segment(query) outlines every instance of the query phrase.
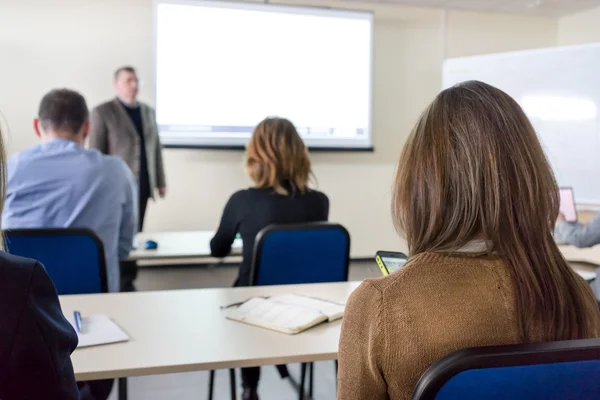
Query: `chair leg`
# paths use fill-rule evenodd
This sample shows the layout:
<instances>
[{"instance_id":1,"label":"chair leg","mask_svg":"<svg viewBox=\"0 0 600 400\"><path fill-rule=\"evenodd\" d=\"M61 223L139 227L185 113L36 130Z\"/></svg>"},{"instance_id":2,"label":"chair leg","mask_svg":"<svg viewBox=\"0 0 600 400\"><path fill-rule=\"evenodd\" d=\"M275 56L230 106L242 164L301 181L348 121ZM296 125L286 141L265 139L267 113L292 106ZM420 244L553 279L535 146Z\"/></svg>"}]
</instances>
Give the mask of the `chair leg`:
<instances>
[{"instance_id":1,"label":"chair leg","mask_svg":"<svg viewBox=\"0 0 600 400\"><path fill-rule=\"evenodd\" d=\"M118 392L119 400L127 400L128 396L127 382L127 378L119 378L118 381Z\"/></svg>"},{"instance_id":2,"label":"chair leg","mask_svg":"<svg viewBox=\"0 0 600 400\"><path fill-rule=\"evenodd\" d=\"M312 362L310 363L309 364L309 398L312 399L313 397L314 369L314 363Z\"/></svg>"},{"instance_id":3,"label":"chair leg","mask_svg":"<svg viewBox=\"0 0 600 400\"><path fill-rule=\"evenodd\" d=\"M301 377L299 387L299 400L304 400L305 389L306 373L307 363L302 363L301 366Z\"/></svg>"},{"instance_id":4,"label":"chair leg","mask_svg":"<svg viewBox=\"0 0 600 400\"><path fill-rule=\"evenodd\" d=\"M237 391L236 378L235 369L230 369L230 382L231 398L232 400L236 400L237 398L237 394L236 389Z\"/></svg>"},{"instance_id":5,"label":"chair leg","mask_svg":"<svg viewBox=\"0 0 600 400\"><path fill-rule=\"evenodd\" d=\"M215 372L216 371L212 370L210 371L209 372L209 387L208 400L213 400L214 382L215 376Z\"/></svg>"}]
</instances>

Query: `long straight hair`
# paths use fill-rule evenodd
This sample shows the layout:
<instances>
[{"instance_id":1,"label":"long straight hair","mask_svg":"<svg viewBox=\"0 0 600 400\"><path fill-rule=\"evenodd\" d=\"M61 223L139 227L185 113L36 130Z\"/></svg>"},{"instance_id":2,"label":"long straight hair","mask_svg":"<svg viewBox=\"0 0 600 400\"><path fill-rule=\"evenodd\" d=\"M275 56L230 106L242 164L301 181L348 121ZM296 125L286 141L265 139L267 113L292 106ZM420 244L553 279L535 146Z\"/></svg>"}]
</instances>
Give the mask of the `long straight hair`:
<instances>
[{"instance_id":1,"label":"long straight hair","mask_svg":"<svg viewBox=\"0 0 600 400\"><path fill-rule=\"evenodd\" d=\"M482 82L469 81L443 91L424 112L414 128L402 152L393 191L392 211L396 228L406 237L411 255L427 252L452 252L478 237L490 241L495 252L506 261L509 266L514 284L519 326L523 341L579 339L596 336L600 315L595 299L589 287L568 265L555 243L552 233L559 210L558 187L535 131L522 109L510 96L498 89Z\"/></svg>"}]
</instances>

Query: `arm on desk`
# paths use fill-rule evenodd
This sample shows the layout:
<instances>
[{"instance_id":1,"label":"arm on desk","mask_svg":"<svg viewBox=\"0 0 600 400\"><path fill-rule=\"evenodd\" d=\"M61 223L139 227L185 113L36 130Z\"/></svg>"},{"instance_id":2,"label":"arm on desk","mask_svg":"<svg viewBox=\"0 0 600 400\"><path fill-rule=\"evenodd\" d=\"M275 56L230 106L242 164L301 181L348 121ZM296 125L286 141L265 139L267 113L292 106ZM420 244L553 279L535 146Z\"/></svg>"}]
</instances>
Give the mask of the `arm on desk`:
<instances>
[{"instance_id":1,"label":"arm on desk","mask_svg":"<svg viewBox=\"0 0 600 400\"><path fill-rule=\"evenodd\" d=\"M557 223L555 230L555 239L559 242L566 243L580 248L591 247L600 244L600 214L587 223L587 224L563 222Z\"/></svg>"},{"instance_id":2,"label":"arm on desk","mask_svg":"<svg viewBox=\"0 0 600 400\"><path fill-rule=\"evenodd\" d=\"M211 254L213 257L222 258L227 256L230 252L238 230L241 218L240 213L241 212L239 204L243 191L240 191L231 196L225 207L217 232L210 242Z\"/></svg>"}]
</instances>

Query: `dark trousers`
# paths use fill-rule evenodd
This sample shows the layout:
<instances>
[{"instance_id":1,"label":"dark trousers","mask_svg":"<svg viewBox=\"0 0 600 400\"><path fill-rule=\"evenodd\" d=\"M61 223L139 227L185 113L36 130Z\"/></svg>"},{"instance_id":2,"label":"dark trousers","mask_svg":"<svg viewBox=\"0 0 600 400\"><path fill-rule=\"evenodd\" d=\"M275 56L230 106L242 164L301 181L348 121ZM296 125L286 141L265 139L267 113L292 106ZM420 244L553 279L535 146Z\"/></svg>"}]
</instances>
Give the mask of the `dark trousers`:
<instances>
[{"instance_id":1,"label":"dark trousers","mask_svg":"<svg viewBox=\"0 0 600 400\"><path fill-rule=\"evenodd\" d=\"M260 376L260 367L251 367L247 368L241 368L242 384L244 388L257 388L259 382ZM286 365L275 365L282 379L288 377L289 373Z\"/></svg>"},{"instance_id":2,"label":"dark trousers","mask_svg":"<svg viewBox=\"0 0 600 400\"><path fill-rule=\"evenodd\" d=\"M120 263L121 275L121 292L132 292L136 290L134 282L138 274L138 267L136 261L123 261ZM138 232L142 232L147 205L151 194L149 184L147 180L144 182L140 182L138 212L139 210L138 219Z\"/></svg>"},{"instance_id":3,"label":"dark trousers","mask_svg":"<svg viewBox=\"0 0 600 400\"><path fill-rule=\"evenodd\" d=\"M108 380L102 380L83 382L78 382L78 386L80 391L80 400L106 400L110 395L114 382L113 378Z\"/></svg>"}]
</instances>

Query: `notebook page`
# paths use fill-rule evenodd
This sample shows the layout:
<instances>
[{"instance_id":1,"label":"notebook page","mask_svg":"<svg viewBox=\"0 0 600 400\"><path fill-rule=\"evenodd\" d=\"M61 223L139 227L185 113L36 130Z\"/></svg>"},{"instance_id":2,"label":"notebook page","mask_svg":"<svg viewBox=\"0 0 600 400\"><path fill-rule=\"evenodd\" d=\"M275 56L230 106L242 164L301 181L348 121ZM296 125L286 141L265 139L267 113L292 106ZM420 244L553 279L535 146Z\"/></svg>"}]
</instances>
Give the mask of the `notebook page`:
<instances>
[{"instance_id":1,"label":"notebook page","mask_svg":"<svg viewBox=\"0 0 600 400\"><path fill-rule=\"evenodd\" d=\"M285 294L287 295L276 296L271 298L272 301L284 304L293 305L311 309L326 315L329 321L333 321L342 317L345 309L345 304L333 302L316 298L293 294Z\"/></svg>"},{"instance_id":2,"label":"notebook page","mask_svg":"<svg viewBox=\"0 0 600 400\"><path fill-rule=\"evenodd\" d=\"M269 299L259 298L252 298L240 306L228 312L227 317L231 319L287 333L297 333L309 328L327 319L325 315L316 310L287 304L283 304L274 302Z\"/></svg>"},{"instance_id":3,"label":"notebook page","mask_svg":"<svg viewBox=\"0 0 600 400\"><path fill-rule=\"evenodd\" d=\"M82 318L82 331L77 333L79 339L78 348L128 341L130 338L121 328L106 315L93 315ZM69 321L73 326L76 330L74 320Z\"/></svg>"}]
</instances>

